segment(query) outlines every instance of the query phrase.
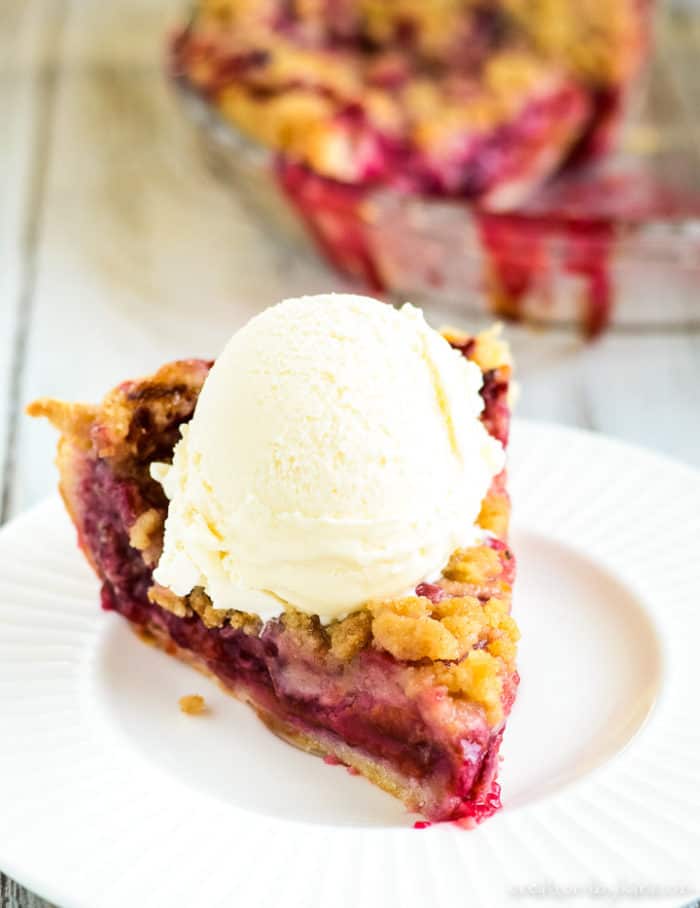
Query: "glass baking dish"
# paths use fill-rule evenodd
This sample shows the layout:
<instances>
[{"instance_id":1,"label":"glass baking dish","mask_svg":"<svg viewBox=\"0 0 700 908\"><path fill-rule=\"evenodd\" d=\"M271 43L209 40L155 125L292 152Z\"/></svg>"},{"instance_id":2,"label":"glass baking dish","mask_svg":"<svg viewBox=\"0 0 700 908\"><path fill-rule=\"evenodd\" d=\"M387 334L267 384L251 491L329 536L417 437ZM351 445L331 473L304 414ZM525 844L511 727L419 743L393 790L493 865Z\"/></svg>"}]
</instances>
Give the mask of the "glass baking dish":
<instances>
[{"instance_id":1,"label":"glass baking dish","mask_svg":"<svg viewBox=\"0 0 700 908\"><path fill-rule=\"evenodd\" d=\"M657 12L654 51L627 111L616 151L547 185L525 208L505 214L486 212L470 202L410 195L391 188L362 188L320 178L245 138L181 82L175 80L186 108L201 131L220 178L241 194L265 222L268 235L295 245L298 254L323 255L358 287L398 300L409 299L425 308L471 315L490 313L539 325L572 326L593 337L609 326L628 331L681 330L700 328L700 88L694 73L700 54L700 11L663 8Z\"/></svg>"}]
</instances>

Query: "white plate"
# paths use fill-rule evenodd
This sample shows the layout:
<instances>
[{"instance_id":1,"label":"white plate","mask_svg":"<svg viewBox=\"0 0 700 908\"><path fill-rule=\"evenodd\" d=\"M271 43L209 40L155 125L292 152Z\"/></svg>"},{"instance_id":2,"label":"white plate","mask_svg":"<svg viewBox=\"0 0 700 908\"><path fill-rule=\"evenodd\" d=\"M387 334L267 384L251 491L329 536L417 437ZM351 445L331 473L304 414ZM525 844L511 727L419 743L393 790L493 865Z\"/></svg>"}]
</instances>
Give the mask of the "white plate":
<instances>
[{"instance_id":1,"label":"white plate","mask_svg":"<svg viewBox=\"0 0 700 908\"><path fill-rule=\"evenodd\" d=\"M286 746L264 729L250 712L190 669L139 642L115 615L99 612L96 581L75 548L74 533L57 500L50 500L0 532L0 868L65 908L220 906L327 908L338 906L491 906L559 903L679 906L700 892L700 744L697 655L700 636L700 474L649 453L578 431L520 422L514 431L511 464L514 522L513 545L520 562L514 611L521 626L521 690L503 745L504 811L470 833L445 824L418 832L399 804L361 779ZM195 719L179 712L177 698L193 691L204 694L212 711Z\"/></svg>"}]
</instances>

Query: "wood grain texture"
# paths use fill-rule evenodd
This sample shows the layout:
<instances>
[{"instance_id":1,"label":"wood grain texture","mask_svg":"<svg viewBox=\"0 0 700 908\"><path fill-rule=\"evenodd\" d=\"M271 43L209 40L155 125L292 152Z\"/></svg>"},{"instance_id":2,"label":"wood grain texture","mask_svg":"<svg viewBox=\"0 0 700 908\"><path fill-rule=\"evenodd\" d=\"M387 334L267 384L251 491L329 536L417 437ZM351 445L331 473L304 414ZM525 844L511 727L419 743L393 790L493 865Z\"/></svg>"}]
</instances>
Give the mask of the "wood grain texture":
<instances>
[{"instance_id":1,"label":"wood grain texture","mask_svg":"<svg viewBox=\"0 0 700 908\"><path fill-rule=\"evenodd\" d=\"M44 170L50 86L56 67L56 48L63 3L29 2L0 4L0 123L4 124L0 146L0 476L3 480L0 498L0 523L7 512L12 468L9 453L15 439L18 411L18 392L23 361L23 349L30 318L33 251L35 247L42 171ZM52 908L49 904L0 872L0 908Z\"/></svg>"},{"instance_id":2,"label":"wood grain texture","mask_svg":"<svg viewBox=\"0 0 700 908\"><path fill-rule=\"evenodd\" d=\"M3 480L0 492L0 520L7 515L13 467L12 455L16 433L18 394L24 347L29 324L34 272L34 257L47 143L46 131L55 63L52 52L61 21L61 4L36 1L25 4L5 4L0 7L0 121L3 125L3 139L0 146L0 476Z\"/></svg>"},{"instance_id":3,"label":"wood grain texture","mask_svg":"<svg viewBox=\"0 0 700 908\"><path fill-rule=\"evenodd\" d=\"M0 908L52 908L51 904L36 896L13 881L0 873Z\"/></svg>"}]
</instances>

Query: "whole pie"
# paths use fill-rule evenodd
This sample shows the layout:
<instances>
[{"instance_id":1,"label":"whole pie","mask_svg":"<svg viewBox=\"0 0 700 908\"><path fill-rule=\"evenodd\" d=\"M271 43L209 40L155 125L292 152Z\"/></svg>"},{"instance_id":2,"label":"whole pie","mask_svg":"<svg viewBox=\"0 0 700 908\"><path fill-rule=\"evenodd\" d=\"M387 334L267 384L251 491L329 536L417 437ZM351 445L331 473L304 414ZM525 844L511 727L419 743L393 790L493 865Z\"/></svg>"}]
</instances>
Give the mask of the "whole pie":
<instances>
[{"instance_id":1,"label":"whole pie","mask_svg":"<svg viewBox=\"0 0 700 908\"><path fill-rule=\"evenodd\" d=\"M653 0L211 0L195 0L188 20L176 30L168 49L171 75L188 99L196 98L197 121L209 126L210 150L236 185L264 185L262 214L276 225L296 218L332 266L374 293L454 302L473 297L475 287L485 288L490 309L502 319L543 318L560 270L573 277L582 326L591 337L601 332L611 317L614 285L609 267L616 236L608 202L611 191L627 215L638 194L636 185L594 176L618 133L639 72L649 52ZM240 141L222 143L222 121L253 141L253 153Z\"/></svg>"},{"instance_id":2,"label":"whole pie","mask_svg":"<svg viewBox=\"0 0 700 908\"><path fill-rule=\"evenodd\" d=\"M300 748L351 768L431 821L456 820L468 826L488 817L501 806L497 774L500 744L519 681L516 666L517 628L510 614L515 561L507 540L510 507L504 470L494 477L478 517L478 542L453 551L439 573L397 598L380 598L327 622L286 602L279 615L263 620L254 609L223 608L199 585L183 596L153 579L161 557L169 501L154 474L168 468L182 429L192 418L212 362L185 359L165 365L152 376L118 385L97 406L42 399L29 406L30 415L47 417L61 433L58 451L61 493L78 533L79 544L101 581L101 607L121 614L141 637L216 679L225 690L251 705L272 731ZM507 348L493 331L473 337L446 331L448 344L481 369L482 424L504 447L508 442L510 363Z\"/></svg>"},{"instance_id":3,"label":"whole pie","mask_svg":"<svg viewBox=\"0 0 700 908\"><path fill-rule=\"evenodd\" d=\"M476 199L494 208L513 208L572 156L604 145L627 87L645 53L648 0L536 0L397 0L291 0L198 0L190 20L173 41L171 56L173 73L241 131L282 155L285 163L306 167L310 175L356 186L392 185L404 191Z\"/></svg>"}]
</instances>

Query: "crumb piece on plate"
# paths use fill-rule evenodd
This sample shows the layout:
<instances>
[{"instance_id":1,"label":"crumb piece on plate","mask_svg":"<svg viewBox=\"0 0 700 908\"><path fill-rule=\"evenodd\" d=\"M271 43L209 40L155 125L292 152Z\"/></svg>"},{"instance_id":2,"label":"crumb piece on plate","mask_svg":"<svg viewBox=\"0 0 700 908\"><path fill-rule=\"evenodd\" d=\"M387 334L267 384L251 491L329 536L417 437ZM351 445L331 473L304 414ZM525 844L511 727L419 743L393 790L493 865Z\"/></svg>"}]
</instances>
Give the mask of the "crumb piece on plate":
<instances>
[{"instance_id":1,"label":"crumb piece on plate","mask_svg":"<svg viewBox=\"0 0 700 908\"><path fill-rule=\"evenodd\" d=\"M199 715L205 712L207 708L205 700L201 695L194 694L181 697L179 701L180 710L187 715Z\"/></svg>"}]
</instances>

